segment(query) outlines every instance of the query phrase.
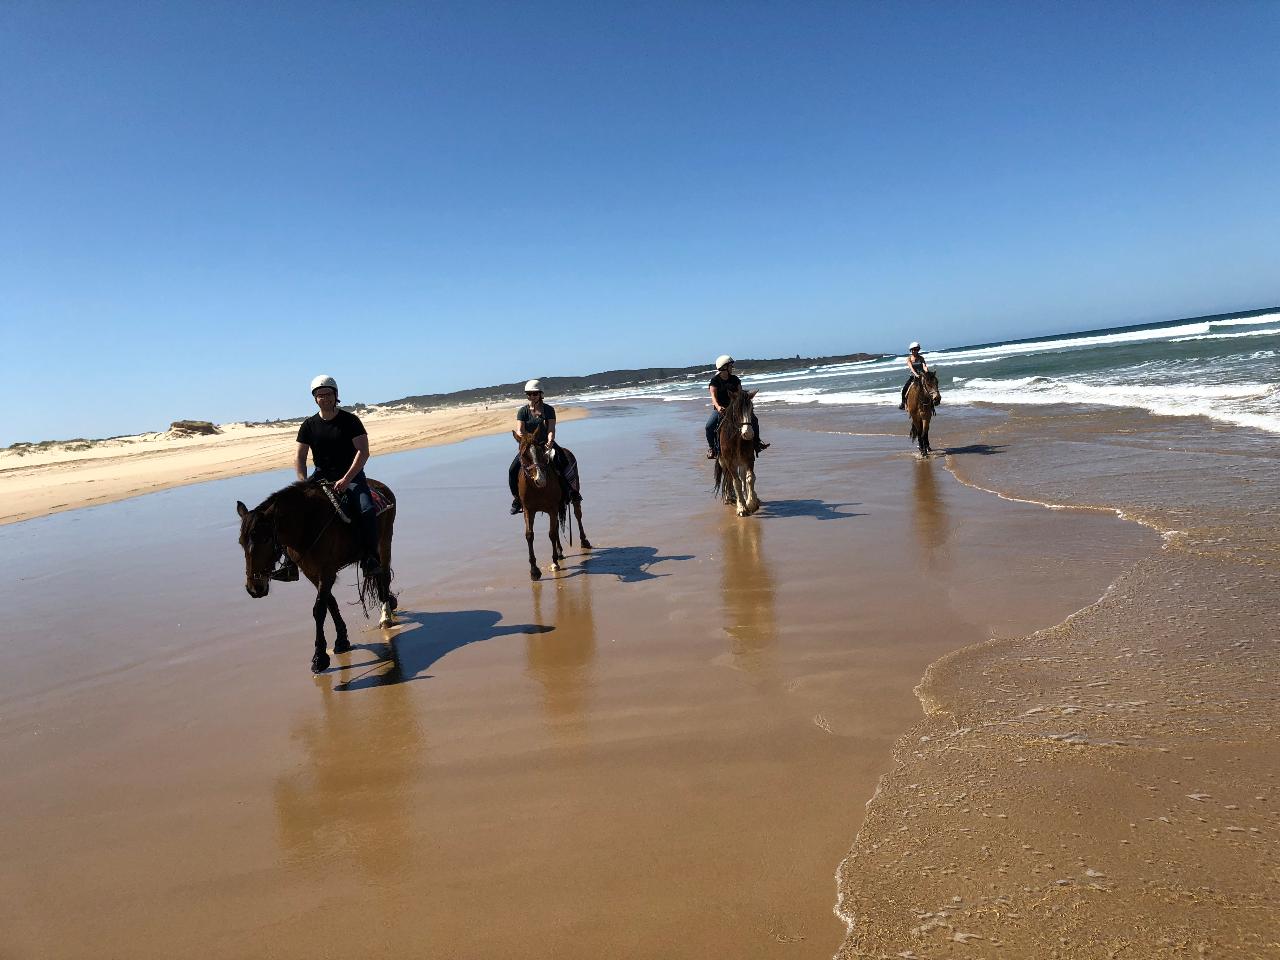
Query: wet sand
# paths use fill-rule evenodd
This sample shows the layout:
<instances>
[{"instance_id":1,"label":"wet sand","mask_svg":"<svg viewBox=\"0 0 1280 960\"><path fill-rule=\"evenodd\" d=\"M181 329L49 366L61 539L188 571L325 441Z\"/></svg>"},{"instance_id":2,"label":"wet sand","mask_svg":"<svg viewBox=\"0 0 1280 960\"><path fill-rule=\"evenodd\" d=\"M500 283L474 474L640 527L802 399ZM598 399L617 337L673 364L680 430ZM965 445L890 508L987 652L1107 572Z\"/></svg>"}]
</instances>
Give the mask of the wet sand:
<instances>
[{"instance_id":1,"label":"wet sand","mask_svg":"<svg viewBox=\"0 0 1280 960\"><path fill-rule=\"evenodd\" d=\"M965 453L951 458L951 466L965 482L1012 497L1120 511L1164 535L1165 547L1124 573L1105 596L1060 625L1028 637L992 642L945 657L930 668L919 691L927 716L904 735L841 875L841 913L851 927L840 957L1280 957L1280 692L1280 652L1275 625L1280 587L1280 484L1275 437L1194 419L1158 418L1139 413L1062 407L951 416L950 434Z\"/></svg>"},{"instance_id":2,"label":"wet sand","mask_svg":"<svg viewBox=\"0 0 1280 960\"><path fill-rule=\"evenodd\" d=\"M294 454L297 425L263 425L227 424L219 434L176 437L160 434L60 443L34 450L0 449L0 525L122 500L184 485L289 467ZM456 442L470 438L509 431L514 423L512 409L473 405L414 412L377 410L363 415L374 456ZM585 410L567 407L557 412L563 422L585 417Z\"/></svg>"},{"instance_id":3,"label":"wet sand","mask_svg":"<svg viewBox=\"0 0 1280 960\"><path fill-rule=\"evenodd\" d=\"M8 614L0 679L0 810L0 916L5 958L433 956L464 957L830 957L846 932L833 913L834 878L900 738L922 716L913 689L931 663L960 648L1050 627L1098 598L1112 581L1160 548L1154 531L1101 512L1057 511L1001 499L957 483L940 460L915 463L903 439L794 430L807 417L766 412L773 448L760 464L761 513L744 521L711 500L697 409L653 405L604 409L560 432L582 461L591 555L570 547L568 570L531 585L519 519L506 516L505 469L513 445L499 437L375 458L370 470L400 497L394 559L403 625L385 635L344 605L358 648L318 679L309 675L311 597L305 584L276 585L264 601L246 596L233 502L254 503L291 478L287 471L206 483L0 529L0 600ZM886 806L878 800L858 842L870 839ZM550 561L542 520L536 545L541 563ZM347 573L340 598L354 599Z\"/></svg>"}]
</instances>

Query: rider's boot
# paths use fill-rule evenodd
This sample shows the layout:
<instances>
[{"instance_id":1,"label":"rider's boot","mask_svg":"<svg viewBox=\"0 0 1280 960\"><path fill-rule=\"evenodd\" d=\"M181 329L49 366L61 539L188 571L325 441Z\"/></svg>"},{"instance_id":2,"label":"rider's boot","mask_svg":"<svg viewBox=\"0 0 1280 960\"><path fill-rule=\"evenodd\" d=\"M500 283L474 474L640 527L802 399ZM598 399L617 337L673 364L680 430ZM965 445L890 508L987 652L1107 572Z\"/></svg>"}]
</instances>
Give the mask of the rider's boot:
<instances>
[{"instance_id":1,"label":"rider's boot","mask_svg":"<svg viewBox=\"0 0 1280 960\"><path fill-rule=\"evenodd\" d=\"M516 515L523 512L523 507L520 499L517 497L513 499L510 509L510 515Z\"/></svg>"}]
</instances>

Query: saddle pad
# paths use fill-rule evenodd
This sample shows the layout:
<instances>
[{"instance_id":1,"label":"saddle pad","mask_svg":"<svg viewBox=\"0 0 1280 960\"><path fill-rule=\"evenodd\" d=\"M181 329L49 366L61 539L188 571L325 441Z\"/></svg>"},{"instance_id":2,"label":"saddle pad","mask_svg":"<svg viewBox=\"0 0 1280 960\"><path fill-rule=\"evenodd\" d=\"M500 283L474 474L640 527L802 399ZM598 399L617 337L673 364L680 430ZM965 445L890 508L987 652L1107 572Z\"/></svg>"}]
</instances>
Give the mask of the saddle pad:
<instances>
[{"instance_id":1,"label":"saddle pad","mask_svg":"<svg viewBox=\"0 0 1280 960\"><path fill-rule=\"evenodd\" d=\"M395 503L387 498L378 488L370 485L370 492L374 507L375 517L395 508Z\"/></svg>"}]
</instances>

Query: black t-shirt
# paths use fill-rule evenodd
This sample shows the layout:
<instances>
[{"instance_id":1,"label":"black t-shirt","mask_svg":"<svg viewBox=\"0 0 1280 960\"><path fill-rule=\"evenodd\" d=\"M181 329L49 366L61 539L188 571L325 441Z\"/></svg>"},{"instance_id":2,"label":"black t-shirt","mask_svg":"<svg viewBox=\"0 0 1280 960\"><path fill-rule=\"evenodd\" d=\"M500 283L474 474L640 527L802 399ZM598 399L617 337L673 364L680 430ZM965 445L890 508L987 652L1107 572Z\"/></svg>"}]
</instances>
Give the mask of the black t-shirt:
<instances>
[{"instance_id":1,"label":"black t-shirt","mask_svg":"<svg viewBox=\"0 0 1280 960\"><path fill-rule=\"evenodd\" d=\"M325 479L335 482L343 477L351 465L355 456L354 437L368 435L359 417L347 411L339 409L334 419L326 421L317 413L304 420L297 433L297 442L309 445L316 468Z\"/></svg>"},{"instance_id":2,"label":"black t-shirt","mask_svg":"<svg viewBox=\"0 0 1280 960\"><path fill-rule=\"evenodd\" d=\"M555 409L550 405L543 402L540 413L535 413L529 404L522 406L517 413L517 420L523 424L522 431L526 434L535 434L535 442L545 443L547 436L547 428L556 421Z\"/></svg>"},{"instance_id":3,"label":"black t-shirt","mask_svg":"<svg viewBox=\"0 0 1280 960\"><path fill-rule=\"evenodd\" d=\"M722 379L718 374L710 380L710 386L714 391L716 402L723 408L729 404L729 393L740 391L742 382L738 376L732 375L727 379Z\"/></svg>"}]
</instances>

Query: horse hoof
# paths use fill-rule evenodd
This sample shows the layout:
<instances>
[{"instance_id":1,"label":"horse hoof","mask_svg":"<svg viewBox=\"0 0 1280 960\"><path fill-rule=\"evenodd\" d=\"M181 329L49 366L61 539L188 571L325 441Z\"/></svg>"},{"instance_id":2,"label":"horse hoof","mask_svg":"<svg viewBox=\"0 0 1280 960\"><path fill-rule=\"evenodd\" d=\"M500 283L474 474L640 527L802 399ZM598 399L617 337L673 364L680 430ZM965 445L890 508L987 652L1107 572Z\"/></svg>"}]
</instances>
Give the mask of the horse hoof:
<instances>
[{"instance_id":1,"label":"horse hoof","mask_svg":"<svg viewBox=\"0 0 1280 960\"><path fill-rule=\"evenodd\" d=\"M744 508L738 508L736 512L738 517L745 517L749 515L749 512Z\"/></svg>"},{"instance_id":2,"label":"horse hoof","mask_svg":"<svg viewBox=\"0 0 1280 960\"><path fill-rule=\"evenodd\" d=\"M532 568L530 574L531 580L536 581L541 580L541 573L537 568Z\"/></svg>"},{"instance_id":3,"label":"horse hoof","mask_svg":"<svg viewBox=\"0 0 1280 960\"><path fill-rule=\"evenodd\" d=\"M387 628L396 625L396 621L394 617L388 615L381 618L379 622L380 628Z\"/></svg>"},{"instance_id":4,"label":"horse hoof","mask_svg":"<svg viewBox=\"0 0 1280 960\"><path fill-rule=\"evenodd\" d=\"M336 640L333 647L334 654L342 654L349 653L352 649L348 638L343 637Z\"/></svg>"},{"instance_id":5,"label":"horse hoof","mask_svg":"<svg viewBox=\"0 0 1280 960\"><path fill-rule=\"evenodd\" d=\"M394 611L398 609L398 599L394 594L390 594L387 601L389 605L391 610Z\"/></svg>"},{"instance_id":6,"label":"horse hoof","mask_svg":"<svg viewBox=\"0 0 1280 960\"><path fill-rule=\"evenodd\" d=\"M593 549L593 548L590 542L584 539L581 542L581 548L585 550L589 550Z\"/></svg>"},{"instance_id":7,"label":"horse hoof","mask_svg":"<svg viewBox=\"0 0 1280 960\"><path fill-rule=\"evenodd\" d=\"M558 572L562 569L559 564L554 561L549 568L550 572Z\"/></svg>"},{"instance_id":8,"label":"horse hoof","mask_svg":"<svg viewBox=\"0 0 1280 960\"><path fill-rule=\"evenodd\" d=\"M324 672L330 667L330 659L327 654L317 653L313 658L311 662L311 669L314 674L319 674Z\"/></svg>"}]
</instances>

